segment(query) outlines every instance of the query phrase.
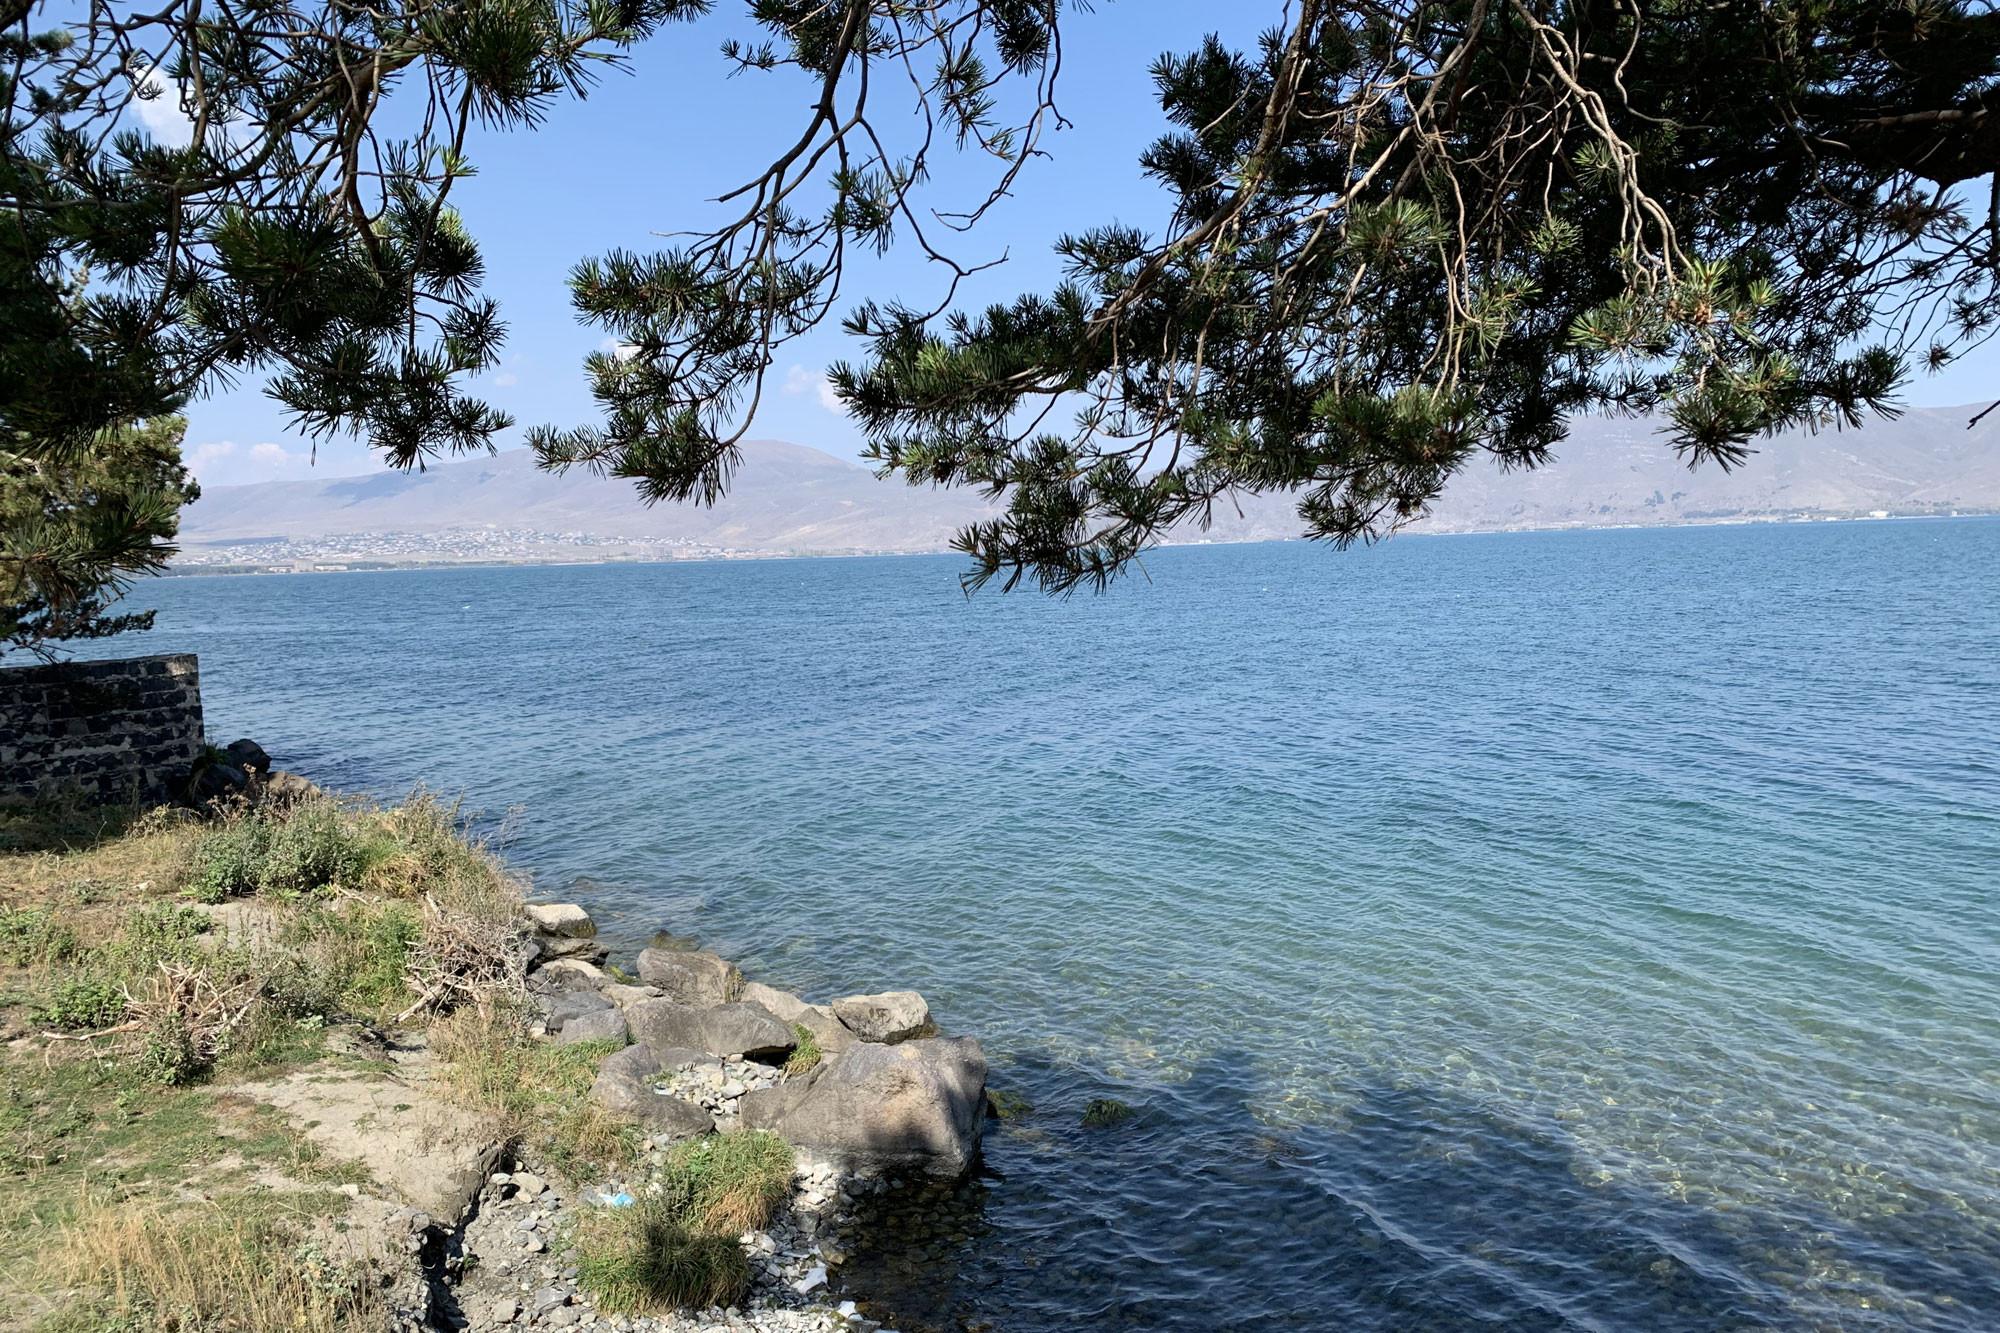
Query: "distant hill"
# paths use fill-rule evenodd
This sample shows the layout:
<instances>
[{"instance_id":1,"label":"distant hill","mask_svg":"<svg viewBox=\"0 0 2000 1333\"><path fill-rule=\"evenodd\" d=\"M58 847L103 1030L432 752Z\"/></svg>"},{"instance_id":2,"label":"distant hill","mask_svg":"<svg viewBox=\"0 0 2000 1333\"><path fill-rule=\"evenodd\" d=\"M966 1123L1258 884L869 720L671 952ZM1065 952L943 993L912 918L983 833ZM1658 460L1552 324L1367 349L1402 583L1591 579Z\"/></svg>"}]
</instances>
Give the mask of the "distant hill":
<instances>
[{"instance_id":1,"label":"distant hill","mask_svg":"<svg viewBox=\"0 0 2000 1333\"><path fill-rule=\"evenodd\" d=\"M525 449L445 463L425 471L210 487L184 517L181 537L191 559L212 562L257 546L326 556L348 547L393 559L422 558L425 550L545 559L564 542L582 541L623 553L658 553L663 542L691 554L916 552L945 549L953 532L989 511L977 494L878 481L868 469L810 448L774 441L745 443L744 461L726 498L714 508L640 504L628 482L578 472L559 478L538 471ZM1855 431L1793 434L1762 442L1746 464L1730 473L1709 465L1690 472L1664 445L1652 421L1582 420L1545 469L1510 473L1482 463L1460 477L1418 531L1468 531L1825 516L2000 511L2000 412L1967 431L1974 408L1923 409ZM1242 512L1185 539L1235 540L1297 536L1300 525L1285 496L1246 499ZM355 541L379 534L401 534L393 543Z\"/></svg>"}]
</instances>

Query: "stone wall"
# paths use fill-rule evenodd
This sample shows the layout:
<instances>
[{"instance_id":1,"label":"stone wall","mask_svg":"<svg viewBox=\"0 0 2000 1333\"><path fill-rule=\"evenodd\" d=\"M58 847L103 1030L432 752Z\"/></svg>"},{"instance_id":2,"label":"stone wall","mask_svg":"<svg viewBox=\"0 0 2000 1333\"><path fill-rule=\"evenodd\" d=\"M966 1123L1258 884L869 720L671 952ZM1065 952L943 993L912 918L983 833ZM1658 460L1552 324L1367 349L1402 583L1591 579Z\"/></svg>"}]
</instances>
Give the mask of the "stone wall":
<instances>
[{"instance_id":1,"label":"stone wall","mask_svg":"<svg viewBox=\"0 0 2000 1333\"><path fill-rule=\"evenodd\" d=\"M59 796L71 790L104 801L162 801L178 794L204 741L197 658L190 653L108 661L74 662L0 669L0 802Z\"/></svg>"}]
</instances>

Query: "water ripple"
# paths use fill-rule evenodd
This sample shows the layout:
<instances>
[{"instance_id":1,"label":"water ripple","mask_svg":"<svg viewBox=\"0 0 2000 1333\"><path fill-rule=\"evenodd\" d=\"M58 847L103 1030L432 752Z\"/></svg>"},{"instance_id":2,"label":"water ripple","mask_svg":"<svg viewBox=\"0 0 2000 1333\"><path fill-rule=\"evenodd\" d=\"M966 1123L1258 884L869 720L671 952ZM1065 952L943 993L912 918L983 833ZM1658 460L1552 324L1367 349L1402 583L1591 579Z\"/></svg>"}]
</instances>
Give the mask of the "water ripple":
<instances>
[{"instance_id":1,"label":"water ripple","mask_svg":"<svg viewBox=\"0 0 2000 1333\"><path fill-rule=\"evenodd\" d=\"M994 1131L987 1166L914 1276L889 1253L862 1261L855 1282L915 1326L1009 1329L1985 1330L2000 1326L2000 601L2000 521L1423 539L1337 557L1294 546L1178 550L1153 557L1150 578L1099 600L960 599L949 559L171 580L160 586L160 643L201 652L210 720L328 781L391 793L422 781L513 821L510 854L552 894L576 894L611 915L624 945L662 926L700 935L770 979L820 993L907 983L929 994L946 1025L984 1038L1000 1085L1029 1096L1036 1112ZM1142 1108L1127 1126L1084 1131L1082 1106L1110 1094Z\"/></svg>"}]
</instances>

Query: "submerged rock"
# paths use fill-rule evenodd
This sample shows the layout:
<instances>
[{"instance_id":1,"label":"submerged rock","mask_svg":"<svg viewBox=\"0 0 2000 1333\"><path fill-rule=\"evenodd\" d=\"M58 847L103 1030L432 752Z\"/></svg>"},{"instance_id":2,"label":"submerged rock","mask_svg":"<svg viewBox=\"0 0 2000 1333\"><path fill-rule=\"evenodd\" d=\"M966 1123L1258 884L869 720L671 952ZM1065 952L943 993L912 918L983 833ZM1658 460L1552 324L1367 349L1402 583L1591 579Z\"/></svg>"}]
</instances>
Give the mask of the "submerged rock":
<instances>
[{"instance_id":1,"label":"submerged rock","mask_svg":"<svg viewBox=\"0 0 2000 1333\"><path fill-rule=\"evenodd\" d=\"M746 1092L738 1103L744 1128L771 1130L795 1145L840 1162L849 1169L869 1173L913 1170L936 1176L958 1177L976 1161L984 1118L987 1065L979 1043L973 1038L928 1038L895 1044L861 1043L823 1064L810 1075L773 1088Z\"/></svg>"},{"instance_id":2,"label":"submerged rock","mask_svg":"<svg viewBox=\"0 0 2000 1333\"><path fill-rule=\"evenodd\" d=\"M1081 1125L1086 1128L1103 1128L1118 1125L1132 1118L1136 1113L1133 1107L1115 1098L1092 1099L1087 1105L1081 1119Z\"/></svg>"},{"instance_id":3,"label":"submerged rock","mask_svg":"<svg viewBox=\"0 0 2000 1333\"><path fill-rule=\"evenodd\" d=\"M834 1000L831 1006L834 1014L842 1023L864 1041L886 1043L905 1041L927 1035L933 1031L927 1004L919 993L912 991L895 991L875 994L849 996Z\"/></svg>"},{"instance_id":4,"label":"submerged rock","mask_svg":"<svg viewBox=\"0 0 2000 1333\"><path fill-rule=\"evenodd\" d=\"M743 980L741 972L734 964L708 952L649 948L639 953L638 972L642 983L659 989L666 998L690 1005L719 1005L736 1000L742 994Z\"/></svg>"},{"instance_id":5,"label":"submerged rock","mask_svg":"<svg viewBox=\"0 0 2000 1333\"><path fill-rule=\"evenodd\" d=\"M750 1058L779 1059L797 1044L793 1030L760 1005L739 1002L702 1007L664 998L636 1003L625 1011L633 1038L657 1049L691 1047L716 1055L742 1055Z\"/></svg>"}]
</instances>

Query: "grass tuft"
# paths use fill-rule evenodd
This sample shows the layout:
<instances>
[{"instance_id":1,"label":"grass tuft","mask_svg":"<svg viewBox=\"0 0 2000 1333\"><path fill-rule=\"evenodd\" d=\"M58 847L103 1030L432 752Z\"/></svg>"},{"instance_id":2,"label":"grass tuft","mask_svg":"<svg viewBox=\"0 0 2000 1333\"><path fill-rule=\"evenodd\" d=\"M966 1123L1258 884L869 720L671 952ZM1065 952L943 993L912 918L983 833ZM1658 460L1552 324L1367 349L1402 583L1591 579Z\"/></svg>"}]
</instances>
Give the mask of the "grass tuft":
<instances>
[{"instance_id":1,"label":"grass tuft","mask_svg":"<svg viewBox=\"0 0 2000 1333\"><path fill-rule=\"evenodd\" d=\"M748 1287L749 1267L737 1238L741 1232L767 1226L776 1207L789 1195L795 1166L792 1150L779 1137L759 1130L715 1135L676 1144L666 1155L653 1189L632 1206L591 1209L580 1222L576 1237L579 1279L602 1310L617 1313L734 1305Z\"/></svg>"},{"instance_id":2,"label":"grass tuft","mask_svg":"<svg viewBox=\"0 0 2000 1333\"><path fill-rule=\"evenodd\" d=\"M12 966L22 968L60 963L75 957L81 948L76 933L47 906L0 909L0 955Z\"/></svg>"},{"instance_id":3,"label":"grass tuft","mask_svg":"<svg viewBox=\"0 0 2000 1333\"><path fill-rule=\"evenodd\" d=\"M817 1066L823 1058L822 1050L813 1031L802 1024L793 1024L796 1044L783 1067L783 1072L788 1076L795 1076L809 1071Z\"/></svg>"},{"instance_id":4,"label":"grass tuft","mask_svg":"<svg viewBox=\"0 0 2000 1333\"><path fill-rule=\"evenodd\" d=\"M691 1231L732 1236L767 1225L776 1206L790 1194L795 1162L791 1148L778 1136L761 1130L710 1135L676 1144L666 1154L657 1178L663 1194Z\"/></svg>"},{"instance_id":5,"label":"grass tuft","mask_svg":"<svg viewBox=\"0 0 2000 1333\"><path fill-rule=\"evenodd\" d=\"M580 1223L576 1237L578 1280L600 1310L611 1314L646 1313L681 1308L725 1307L735 1305L749 1288L750 1274L747 1258L733 1237L693 1233L665 1200L645 1199L627 1207L591 1209Z\"/></svg>"}]
</instances>

